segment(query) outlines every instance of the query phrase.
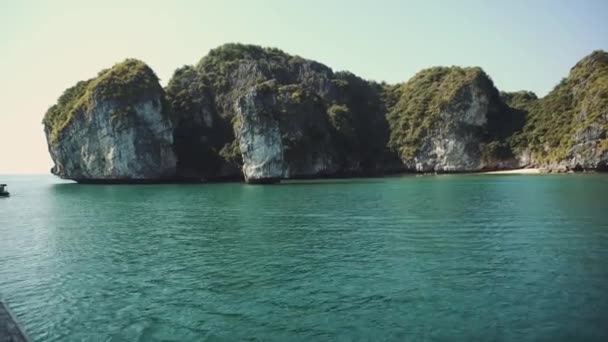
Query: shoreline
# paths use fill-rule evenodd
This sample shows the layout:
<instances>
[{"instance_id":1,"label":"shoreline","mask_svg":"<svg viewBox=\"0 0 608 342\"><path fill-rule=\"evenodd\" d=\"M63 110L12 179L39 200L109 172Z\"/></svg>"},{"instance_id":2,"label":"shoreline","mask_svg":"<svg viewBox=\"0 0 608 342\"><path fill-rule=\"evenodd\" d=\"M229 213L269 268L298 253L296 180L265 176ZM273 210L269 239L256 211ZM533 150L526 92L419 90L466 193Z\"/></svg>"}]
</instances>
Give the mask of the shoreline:
<instances>
[{"instance_id":1,"label":"shoreline","mask_svg":"<svg viewBox=\"0 0 608 342\"><path fill-rule=\"evenodd\" d=\"M504 170L483 172L480 174L489 175L510 175L508 174L516 175L514 174L521 175L538 174L542 174L544 173L541 169L537 168L524 168L522 169Z\"/></svg>"},{"instance_id":2,"label":"shoreline","mask_svg":"<svg viewBox=\"0 0 608 342\"><path fill-rule=\"evenodd\" d=\"M276 179L272 184L292 183L296 182L317 181L342 180L357 179L377 179L397 177L412 176L459 175L536 175L559 174L606 174L607 172L593 170L589 170L577 172L572 171L560 172L555 172L542 168L524 168L520 169L483 171L453 172L415 172L409 171L395 172L391 172L384 174L360 174L324 175L316 177L298 177L282 179L276 183ZM139 180L135 179L100 179L74 180L51 174L29 174L25 176L49 176L62 181L62 184L71 185L90 185L94 186L111 185L148 185L171 184L177 185L182 184L198 185L211 184L238 183L256 185L264 182L256 182L248 183L243 179L232 177L213 179L177 178L151 179ZM7 174L2 176L21 176L16 174Z\"/></svg>"}]
</instances>

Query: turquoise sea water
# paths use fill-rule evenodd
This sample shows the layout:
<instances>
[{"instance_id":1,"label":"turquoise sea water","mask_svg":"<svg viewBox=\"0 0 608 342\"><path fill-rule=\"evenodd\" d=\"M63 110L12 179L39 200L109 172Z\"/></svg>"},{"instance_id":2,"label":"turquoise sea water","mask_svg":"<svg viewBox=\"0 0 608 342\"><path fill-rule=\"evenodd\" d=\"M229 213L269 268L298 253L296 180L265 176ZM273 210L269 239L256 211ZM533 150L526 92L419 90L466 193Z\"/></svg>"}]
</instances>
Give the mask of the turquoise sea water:
<instances>
[{"instance_id":1,"label":"turquoise sea water","mask_svg":"<svg viewBox=\"0 0 608 342\"><path fill-rule=\"evenodd\" d=\"M63 184L48 176L0 176L14 196L0 200L0 295L6 300L34 341L232 341L236 340L317 341L402 341L406 340L519 341L608 341L608 175L503 176L457 175L305 182L270 186L251 186L240 184L109 186Z\"/></svg>"}]
</instances>

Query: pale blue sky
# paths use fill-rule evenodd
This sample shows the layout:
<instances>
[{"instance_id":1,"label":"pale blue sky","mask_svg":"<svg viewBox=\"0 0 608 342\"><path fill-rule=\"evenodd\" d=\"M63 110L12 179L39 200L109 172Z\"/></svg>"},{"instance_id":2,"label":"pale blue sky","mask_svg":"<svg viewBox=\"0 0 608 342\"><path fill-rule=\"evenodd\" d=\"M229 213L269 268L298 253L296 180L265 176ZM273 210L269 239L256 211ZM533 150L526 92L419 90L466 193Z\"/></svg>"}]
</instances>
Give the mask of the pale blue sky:
<instances>
[{"instance_id":1,"label":"pale blue sky","mask_svg":"<svg viewBox=\"0 0 608 342\"><path fill-rule=\"evenodd\" d=\"M0 0L0 173L46 173L51 166L40 122L46 110L66 88L127 57L139 58L149 64L165 84L176 67L197 62L210 49L226 42L242 42L278 47L288 52L323 62L335 70L349 70L365 78L393 83L405 81L422 68L438 65L482 66L501 90L529 89L543 96L567 73L577 60L597 49L608 50L608 1L578 0L551 1L547 0L484 1L480 0L438 1L357 0L259 1L131 1L125 0L83 1L54 1Z\"/></svg>"}]
</instances>

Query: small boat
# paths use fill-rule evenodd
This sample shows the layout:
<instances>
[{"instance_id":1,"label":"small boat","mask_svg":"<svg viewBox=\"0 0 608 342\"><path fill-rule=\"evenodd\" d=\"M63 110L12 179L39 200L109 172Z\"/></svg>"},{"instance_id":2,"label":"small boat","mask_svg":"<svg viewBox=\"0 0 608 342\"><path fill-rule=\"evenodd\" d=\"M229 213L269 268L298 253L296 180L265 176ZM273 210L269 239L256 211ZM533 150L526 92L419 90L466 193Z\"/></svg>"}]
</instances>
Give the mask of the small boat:
<instances>
[{"instance_id":1,"label":"small boat","mask_svg":"<svg viewBox=\"0 0 608 342\"><path fill-rule=\"evenodd\" d=\"M5 184L0 184L0 197L7 197L11 194L6 190L7 185Z\"/></svg>"}]
</instances>

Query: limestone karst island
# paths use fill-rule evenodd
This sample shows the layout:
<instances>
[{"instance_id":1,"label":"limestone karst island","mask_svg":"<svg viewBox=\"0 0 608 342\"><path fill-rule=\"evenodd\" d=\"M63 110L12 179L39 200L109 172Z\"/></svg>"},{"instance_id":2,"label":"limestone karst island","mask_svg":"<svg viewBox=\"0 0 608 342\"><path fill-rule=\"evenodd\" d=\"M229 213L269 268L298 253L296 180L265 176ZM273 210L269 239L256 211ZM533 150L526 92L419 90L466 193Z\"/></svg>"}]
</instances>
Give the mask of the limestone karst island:
<instances>
[{"instance_id":1,"label":"limestone karst island","mask_svg":"<svg viewBox=\"0 0 608 342\"><path fill-rule=\"evenodd\" d=\"M412 1L388 0L186 0L164 1L136 0L0 0L0 342L199 342L203 341L324 342L544 342L608 342L608 0Z\"/></svg>"},{"instance_id":2,"label":"limestone karst island","mask_svg":"<svg viewBox=\"0 0 608 342\"><path fill-rule=\"evenodd\" d=\"M54 166L51 173L66 179L90 183L243 180L252 183L273 183L283 179L352 176L372 176L403 172L448 173L515 169L528 167L559 171L608 170L608 52L594 51L579 61L550 93L540 99L530 91L503 92L496 88L490 76L478 67L434 67L422 70L404 83L390 84L367 81L348 71L333 71L329 66L272 48L238 44L226 44L212 50L197 63L178 68L164 89L153 70L142 61L128 59L100 72L96 77L78 82L64 93L44 116L44 129Z\"/></svg>"}]
</instances>

